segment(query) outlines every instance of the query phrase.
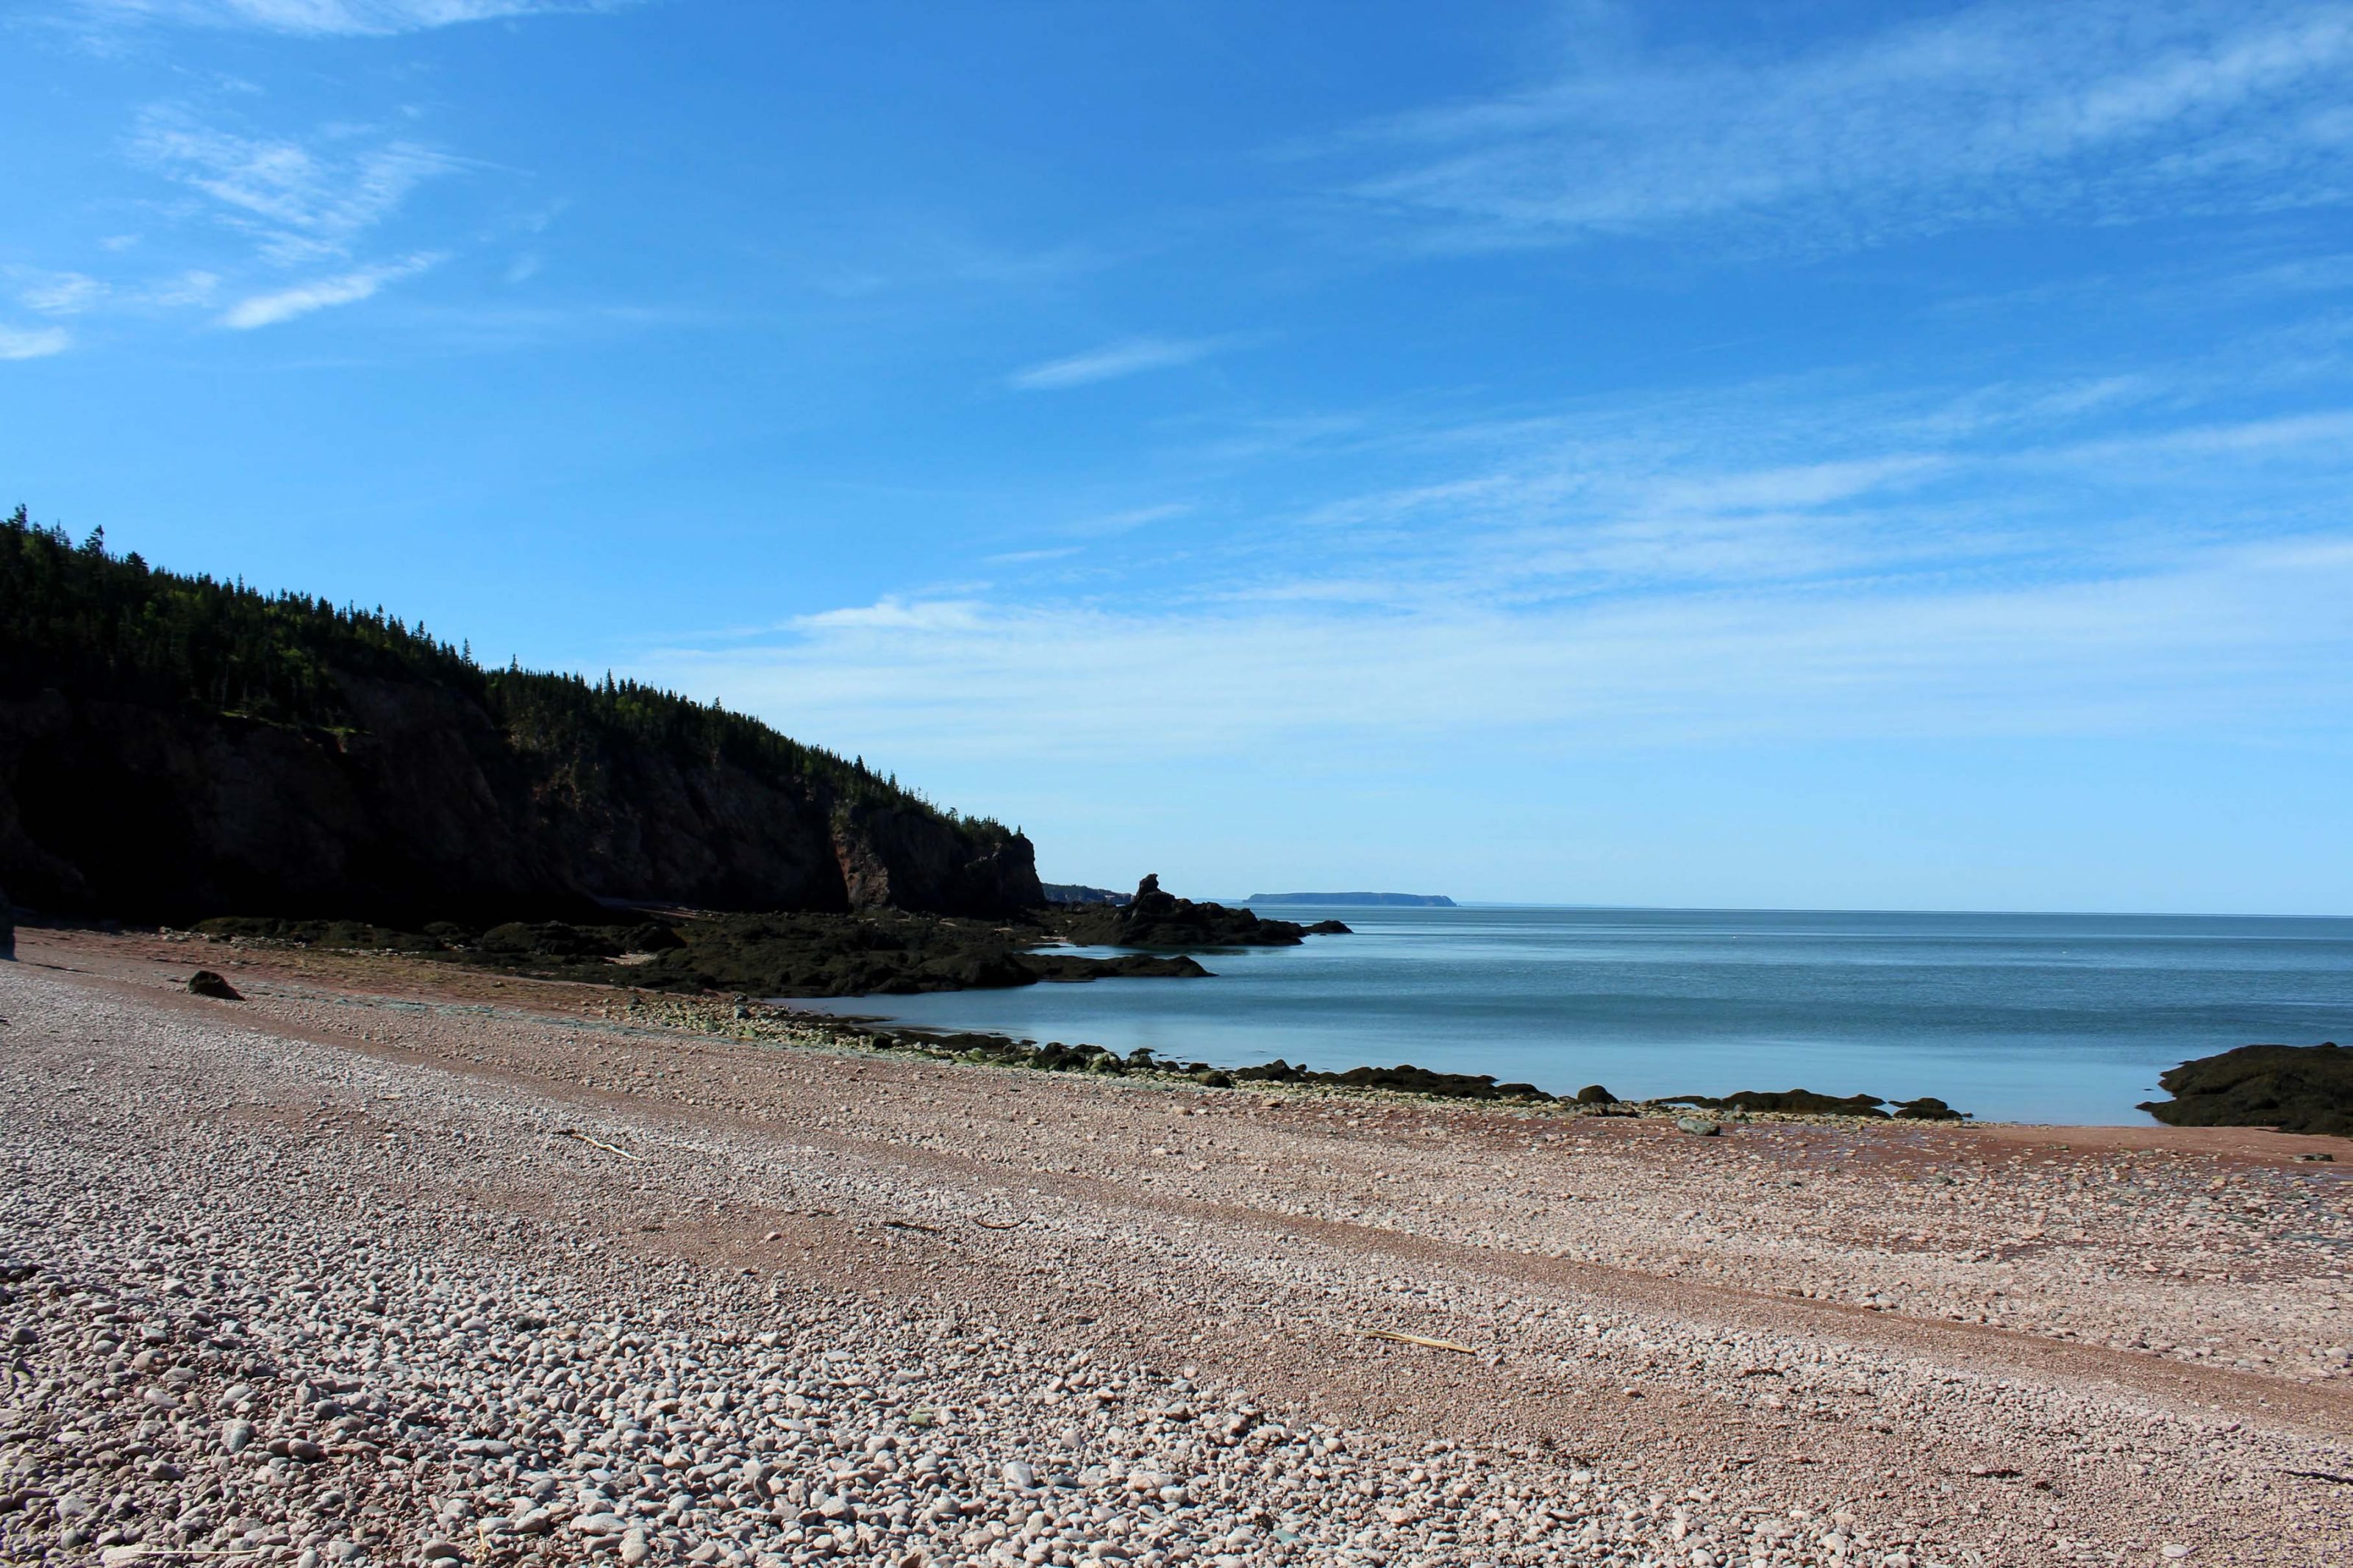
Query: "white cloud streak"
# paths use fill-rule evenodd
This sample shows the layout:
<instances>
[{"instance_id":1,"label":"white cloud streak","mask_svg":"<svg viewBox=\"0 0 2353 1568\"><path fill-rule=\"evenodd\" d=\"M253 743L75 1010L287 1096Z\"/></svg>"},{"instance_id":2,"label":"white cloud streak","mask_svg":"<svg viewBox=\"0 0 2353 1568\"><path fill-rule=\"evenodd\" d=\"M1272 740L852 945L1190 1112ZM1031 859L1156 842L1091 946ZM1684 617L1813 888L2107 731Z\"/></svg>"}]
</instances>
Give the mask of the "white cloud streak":
<instances>
[{"instance_id":1,"label":"white cloud streak","mask_svg":"<svg viewBox=\"0 0 2353 1568\"><path fill-rule=\"evenodd\" d=\"M1223 346L1219 340L1175 340L1147 337L1128 339L1075 355L1034 365L1008 376L1008 384L1016 389L1029 391L1063 390L1198 362Z\"/></svg>"},{"instance_id":2,"label":"white cloud streak","mask_svg":"<svg viewBox=\"0 0 2353 1568\"><path fill-rule=\"evenodd\" d=\"M1356 140L1404 156L1353 185L1357 197L1433 224L1451 244L1511 246L1704 229L1718 246L1736 237L1775 248L1832 249L2033 215L2059 214L2086 221L2341 202L2350 198L2347 85L2353 62L2353 10L2336 3L2080 0L2068 5L1984 4L1759 63L1594 50L1556 79L1517 93L1396 120Z\"/></svg>"},{"instance_id":3,"label":"white cloud streak","mask_svg":"<svg viewBox=\"0 0 2353 1568\"><path fill-rule=\"evenodd\" d=\"M346 146L353 136L322 136L311 143L284 138L248 137L200 124L180 110L167 107L146 111L132 142L132 153L150 167L218 204L227 223L257 237L264 260L290 266L346 254L354 241L389 218L418 185L461 166L457 158L403 139L375 145Z\"/></svg>"},{"instance_id":4,"label":"white cloud streak","mask_svg":"<svg viewBox=\"0 0 2353 1568\"><path fill-rule=\"evenodd\" d=\"M84 313L103 300L109 291L107 286L97 279L79 273L42 274L27 281L18 297L26 308L43 315L60 316Z\"/></svg>"},{"instance_id":5,"label":"white cloud streak","mask_svg":"<svg viewBox=\"0 0 2353 1568\"><path fill-rule=\"evenodd\" d=\"M325 309L362 301L374 297L385 284L421 273L442 259L430 254L412 257L399 262L373 267L246 299L229 309L219 319L218 324L233 330L247 331L274 325Z\"/></svg>"},{"instance_id":6,"label":"white cloud streak","mask_svg":"<svg viewBox=\"0 0 2353 1568\"><path fill-rule=\"evenodd\" d=\"M616 8L592 0L85 0L85 11L102 20L268 31L300 36L384 36L484 21Z\"/></svg>"},{"instance_id":7,"label":"white cloud streak","mask_svg":"<svg viewBox=\"0 0 2353 1568\"><path fill-rule=\"evenodd\" d=\"M50 356L64 353L72 346L73 340L69 332L62 327L24 329L0 326L0 361L23 361Z\"/></svg>"},{"instance_id":8,"label":"white cloud streak","mask_svg":"<svg viewBox=\"0 0 2353 1568\"><path fill-rule=\"evenodd\" d=\"M1067 536L1085 538L1108 538L1122 535L1187 514L1194 509L1187 503L1166 502L1124 510L1084 519L1066 525L1059 531Z\"/></svg>"},{"instance_id":9,"label":"white cloud streak","mask_svg":"<svg viewBox=\"0 0 2353 1568\"><path fill-rule=\"evenodd\" d=\"M1936 401L1805 396L1781 383L1651 404L1405 433L1335 425L1383 454L1456 468L1292 515L1261 513L1229 531L1188 529L1179 567L1148 533L1100 540L1133 558L1088 574L1089 599L1020 600L982 589L894 598L800 618L766 639L670 648L641 662L638 673L748 705L788 728L907 757L1340 755L1361 743L1475 753L1482 746L2137 733L2353 743L2353 524L2341 501L2353 479L2353 410L2325 407L2147 426L2150 406L2179 403L2180 385L2095 383L1985 386Z\"/></svg>"},{"instance_id":10,"label":"white cloud streak","mask_svg":"<svg viewBox=\"0 0 2353 1568\"><path fill-rule=\"evenodd\" d=\"M1650 599L1523 614L1463 609L1349 617L1286 608L1186 616L891 602L806 618L789 646L766 650L666 653L644 662L645 674L694 690L715 689L791 727L907 752L972 757L1228 755L1315 735L1427 746L1541 736L1556 744L1673 744L1732 740L2168 732L2335 731L2353 695L2353 542L2324 539L2208 552L2163 573L2020 589Z\"/></svg>"}]
</instances>

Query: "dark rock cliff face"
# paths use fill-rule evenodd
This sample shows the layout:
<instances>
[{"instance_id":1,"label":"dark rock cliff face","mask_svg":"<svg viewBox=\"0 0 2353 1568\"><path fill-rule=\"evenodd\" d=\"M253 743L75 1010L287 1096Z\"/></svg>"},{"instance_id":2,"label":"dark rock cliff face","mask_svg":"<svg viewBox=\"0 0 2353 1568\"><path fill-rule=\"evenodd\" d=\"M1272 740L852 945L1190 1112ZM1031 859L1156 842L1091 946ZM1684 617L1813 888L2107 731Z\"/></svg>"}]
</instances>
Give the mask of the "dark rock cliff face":
<instances>
[{"instance_id":1,"label":"dark rock cliff face","mask_svg":"<svg viewBox=\"0 0 2353 1568\"><path fill-rule=\"evenodd\" d=\"M397 920L576 912L599 899L670 902L705 908L834 910L886 907L994 916L1043 902L1028 839L906 807L846 800L829 781L753 767L724 758L511 731L463 692L440 684L340 678L352 723L326 730L50 691L0 700L0 882L21 905L62 912L179 921L237 912Z\"/></svg>"},{"instance_id":2,"label":"dark rock cliff face","mask_svg":"<svg viewBox=\"0 0 2353 1568\"><path fill-rule=\"evenodd\" d=\"M177 921L238 915L488 924L525 916L595 918L600 899L741 910L836 912L877 908L997 918L1043 903L1029 840L997 824L944 812L863 763L795 741L748 717L632 681L480 667L468 651L384 611L164 570L32 523L23 507L0 521L0 883L26 906L72 914Z\"/></svg>"}]
</instances>

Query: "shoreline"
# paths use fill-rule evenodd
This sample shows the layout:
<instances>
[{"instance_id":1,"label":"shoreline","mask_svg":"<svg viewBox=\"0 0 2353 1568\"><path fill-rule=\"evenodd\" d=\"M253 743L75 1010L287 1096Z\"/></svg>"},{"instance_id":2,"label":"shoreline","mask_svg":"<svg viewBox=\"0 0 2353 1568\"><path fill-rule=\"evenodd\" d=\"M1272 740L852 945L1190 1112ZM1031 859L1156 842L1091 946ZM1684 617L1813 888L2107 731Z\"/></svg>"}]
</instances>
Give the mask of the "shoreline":
<instances>
[{"instance_id":1,"label":"shoreline","mask_svg":"<svg viewBox=\"0 0 2353 1568\"><path fill-rule=\"evenodd\" d=\"M1153 1064L1160 1070L1176 1066L1197 1079L1256 1082L1270 1078L1332 1082L1345 1078L1450 1099L1569 1100L1591 1091L1552 1075L1556 1068L1507 1031L1499 1049L1462 1051L1444 1018L1421 1018L1424 1029L1410 1040L1399 1038L1378 1011L1357 1020L1335 1068L1313 1068L1311 1061L1335 1059L1332 1042L1311 1029L1301 1038L1278 1032L1273 1044L1302 1058L1296 1068L1270 1050L1258 1028L1237 1039L1233 1008L1198 1013L1116 1006L1090 1013L1084 997L1060 995L1050 984L1079 979L1206 975L1193 957L1105 948L1102 956L1079 957L1067 932L1028 944L1022 963L1039 972L1010 985L984 962L970 973L936 962L920 963L909 974L920 984L836 990L763 987L754 972L725 957L696 984L681 985L678 974L653 972L652 960L678 955L635 951L601 958L594 937L614 935L548 926L547 952L511 952L514 927L490 933L490 940L461 942L450 931L422 938L336 922L303 922L232 921L187 931L141 928L129 935L168 942L202 941L234 950L406 959L462 969L480 969L512 979L584 983L617 991L645 992L688 999L732 994L733 1001L809 1016L819 1027L833 1019L867 1029L885 1044L893 1036L925 1049L945 1038L1008 1060L1025 1053L1047 1058L1034 1064L1069 1070L1080 1058L1126 1057L1175 1030L1205 1038L1211 1059ZM1875 1108L1854 1114L1907 1120L2009 1121L2029 1125L2133 1127L2199 1123L2213 1113L2210 1107L2163 1121L2148 1114L2146 1100L2166 1098L2166 1075L2208 1064L2224 1075L2196 1089L2209 1095L2247 1069L2221 1064L2232 1048L2211 1040L2172 1042L2184 1055L2137 1061L2129 1071L2148 1080L2124 1087L2089 1037L2075 1057L2062 1049L2047 1054L2057 1067L2039 1067L2017 1079L1953 1071L1954 1047L1948 1042L1918 1059L1873 1048L1857 1057L1862 1039L1833 1034L1798 1046L1812 1065L1797 1067L1795 1089L1769 1089L1749 1082L1742 1059L1778 1062L1790 1043L1777 1037L1741 1045L1701 1033L1689 1040L1643 1042L1614 1037L1546 1047L1581 1058L1580 1073L1617 1080L1648 1074L1620 1059L1633 1046L1692 1050L1696 1066L1649 1089L1675 1090L1617 1102L1650 1114L1691 1114L1721 1119L1767 1114L1840 1115L1836 1101L1849 1099ZM1878 1062L1897 1059L1952 1100L1926 1096L1909 1100L1839 1092L1883 1079ZM1442 1062L1460 1053L1472 1069L1494 1060L1542 1082L1497 1083L1496 1077L1422 1065L1417 1058L1425 1046ZM2313 1111L2308 1093L2287 1120L2318 1131L2353 1136L2353 1127ZM648 907L639 911L699 921L714 930L738 919ZM933 920L940 929L958 928L952 943L990 940L973 921ZM755 942L771 940L770 923L807 923L805 917L748 917ZM1039 1043L1037 1037L1054 1035L1079 1040L1096 1030L1125 1045ZM1283 995L1261 998L1279 1021L1287 1016ZM956 1018L1008 1016L1013 1022L959 1024ZM828 924L819 935L838 947L842 931ZM885 947L906 939L902 933L878 933ZM1078 1003L1078 1016L1056 1018L1071 1000ZM1714 1098L1690 1079L1713 1079ZM69 931L88 929L46 921L47 929ZM1060 973L1056 966L1093 965L1081 973ZM1039 982L1050 988L1024 1005ZM2063 1115L2037 1100L2063 1102ZM1256 950L1219 948L1211 952L1241 953ZM1377 1055L1366 1053L1366 1041L1377 1041Z\"/></svg>"},{"instance_id":2,"label":"shoreline","mask_svg":"<svg viewBox=\"0 0 2353 1568\"><path fill-rule=\"evenodd\" d=\"M508 1005L537 989L557 996L620 997L721 1034L787 1048L845 1051L886 1058L899 1053L865 1037L873 1024L927 1045L965 1040L1018 1045L1017 1037L989 1030L952 1030L902 1023L889 1014L846 1010L893 999L890 996L750 998L638 990L623 981L585 981L473 968L417 953L308 948L232 941L179 931L105 932L77 928L33 927L22 933L70 945L79 941L121 944L152 959L202 967L186 951L226 950L215 965L273 974L320 973L391 986L387 997L407 991L438 992L445 998L511 990ZM1728 1129L1780 1125L1983 1131L2023 1142L2060 1138L2094 1148L2353 1164L2353 1139L2257 1127L2171 1126L2150 1118L2144 1123L2058 1122L1979 1119L1906 1119L1825 1113L1701 1110L1699 1113ZM1134 1081L1208 1093L1301 1095L1525 1114L1550 1121L1618 1120L1669 1123L1694 1112L1691 1100L1629 1100L1600 1109L1580 1105L1567 1094L1545 1101L1477 1099L1388 1088L1247 1079L1223 1085L1203 1085L1193 1073L1148 1071L1127 1074ZM949 1054L933 1058L992 1071L1069 1076L1021 1062L989 1062ZM609 1021L610 1009L591 1009Z\"/></svg>"},{"instance_id":3,"label":"shoreline","mask_svg":"<svg viewBox=\"0 0 2353 1568\"><path fill-rule=\"evenodd\" d=\"M1020 1560L1024 1534L1079 1561L1529 1564L1612 1560L1946 1564L2197 1560L2336 1562L2353 1528L2353 1170L2291 1157L2337 1141L2231 1130L1759 1121L1704 1139L1651 1119L1557 1116L1486 1104L1016 1070L733 1035L734 1017L614 1018L610 991L361 957L192 949L187 943L32 931L1 978L0 1066L23 1131L5 1251L124 1294L167 1277L271 1352L276 1390L331 1378L406 1411L409 1361L447 1409L549 1367L582 1377L576 1409L514 1396L498 1434L360 1411L354 1442L239 1508L287 1540L277 1560L375 1528L375 1562L412 1562L460 1500L467 1528L508 1519L545 1476L566 1513L549 1537L465 1535L466 1561L570 1563L621 1543L580 1531L655 1479L687 1505L643 1517L647 1560L770 1568L839 1554L947 1565ZM222 1380L200 1354L171 1397L208 1412L147 1438L191 1476L266 1479L269 1458L216 1464ZM301 1327L349 1282L378 1287L406 1359L363 1367ZM83 1415L70 1335L48 1327L33 1347L58 1410L20 1402L0 1448L27 1456ZM807 1406L657 1409L687 1360ZM459 1321L481 1299L546 1322L480 1363L443 1364L475 1340ZM327 1438L324 1423L269 1394L262 1436ZM180 989L200 951L248 999L215 1003ZM756 1461L802 1490L780 1510L733 1479ZM283 1262L237 1261L246 1238L280 1236ZM322 1274L325 1225L361 1262ZM138 1480L153 1528L174 1481ZM186 1256L131 1268L171 1235Z\"/></svg>"},{"instance_id":4,"label":"shoreline","mask_svg":"<svg viewBox=\"0 0 2353 1568\"><path fill-rule=\"evenodd\" d=\"M1729 1126L1780 1121L1863 1126L1900 1124L2022 1129L2029 1132L2081 1133L2089 1142L2116 1142L2102 1135L2199 1131L2224 1135L2213 1147L2226 1147L2230 1137L2246 1132L2295 1141L2293 1152L2325 1154L2341 1148L2343 1159L2353 1160L2353 1139L2253 1127L2175 1128L2142 1112L2137 1122L2065 1122L1989 1119L1964 1111L1953 1117L1848 1116L1827 1112L1720 1109L1694 1098L1609 1101L1608 1110L1579 1105L1571 1091L1561 1091L1546 1101L1519 1102L1531 1110L1557 1118L1599 1115L1667 1121L1698 1114ZM837 1025L881 1031L921 1042L988 1040L1008 1046L1035 1046L1036 1041L986 1028L957 1029L906 1020L891 1013L862 1010L894 999L881 995L840 999L839 1012L828 1004L834 999L765 998L754 1005L828 1028ZM1470 1097L1387 1089L1356 1089L1331 1083L1306 1085L1241 1079L1219 1087L1248 1092L1277 1088L1322 1092L1394 1096L1461 1105ZM1249 1069L1201 1064L1230 1079ZM2158 1142L2135 1146L2191 1148L2209 1144Z\"/></svg>"}]
</instances>

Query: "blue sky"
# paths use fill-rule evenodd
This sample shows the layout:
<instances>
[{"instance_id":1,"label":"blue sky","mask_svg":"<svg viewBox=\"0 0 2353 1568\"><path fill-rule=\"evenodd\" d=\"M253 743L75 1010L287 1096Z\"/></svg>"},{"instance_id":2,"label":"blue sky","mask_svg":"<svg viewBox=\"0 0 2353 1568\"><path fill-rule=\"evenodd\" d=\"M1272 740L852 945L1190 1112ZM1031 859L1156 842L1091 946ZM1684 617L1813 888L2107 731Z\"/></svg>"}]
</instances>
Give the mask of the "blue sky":
<instances>
[{"instance_id":1,"label":"blue sky","mask_svg":"<svg viewBox=\"0 0 2353 1568\"><path fill-rule=\"evenodd\" d=\"M523 0L41 0L7 6L0 352L0 499L164 563L395 607L493 660L631 673L746 710L1031 832L1049 877L1229 893L1339 884L1577 902L2348 912L2353 898L2353 5L2320 4L1258 5L531 4Z\"/></svg>"}]
</instances>

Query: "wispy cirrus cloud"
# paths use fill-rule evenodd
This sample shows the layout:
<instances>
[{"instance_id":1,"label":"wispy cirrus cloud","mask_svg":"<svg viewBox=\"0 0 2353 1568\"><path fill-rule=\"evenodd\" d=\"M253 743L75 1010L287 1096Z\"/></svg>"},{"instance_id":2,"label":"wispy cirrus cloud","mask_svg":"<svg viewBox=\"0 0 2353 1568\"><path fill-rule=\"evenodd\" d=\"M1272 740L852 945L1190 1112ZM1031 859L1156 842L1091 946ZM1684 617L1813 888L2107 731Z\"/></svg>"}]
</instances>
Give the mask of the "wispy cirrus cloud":
<instances>
[{"instance_id":1,"label":"wispy cirrus cloud","mask_svg":"<svg viewBox=\"0 0 2353 1568\"><path fill-rule=\"evenodd\" d=\"M2158 570L2076 582L1648 598L1520 612L1463 604L1379 614L1332 613L1308 603L1166 613L1078 605L891 603L807 618L784 643L764 648L665 649L640 662L645 674L694 689L716 689L807 732L854 736L861 745L938 755L1167 756L1215 753L1318 733L1427 744L1447 736L1548 735L1560 743L1658 744L1861 737L2327 731L2353 693L2353 630L2339 607L2353 590L2353 543L2338 538L2201 552Z\"/></svg>"},{"instance_id":2,"label":"wispy cirrus cloud","mask_svg":"<svg viewBox=\"0 0 2353 1568\"><path fill-rule=\"evenodd\" d=\"M102 301L110 292L109 287L98 279L80 273L37 273L26 277L18 289L18 300L26 309L46 316L65 316L81 314Z\"/></svg>"},{"instance_id":3,"label":"wispy cirrus cloud","mask_svg":"<svg viewBox=\"0 0 2353 1568\"><path fill-rule=\"evenodd\" d=\"M1032 365L1008 376L1008 384L1020 391L1049 391L1072 388L1199 362L1227 346L1227 340L1140 337L1122 340L1081 353Z\"/></svg>"},{"instance_id":4,"label":"wispy cirrus cloud","mask_svg":"<svg viewBox=\"0 0 2353 1568\"><path fill-rule=\"evenodd\" d=\"M1060 531L1067 535L1086 538L1108 538L1124 534L1185 515L1195 509L1187 502L1162 502L1090 516L1065 525Z\"/></svg>"},{"instance_id":5,"label":"wispy cirrus cloud","mask_svg":"<svg viewBox=\"0 0 2353 1568\"><path fill-rule=\"evenodd\" d=\"M21 328L0 326L0 361L20 361L46 357L64 353L72 346L73 341L70 333L63 327Z\"/></svg>"},{"instance_id":6,"label":"wispy cirrus cloud","mask_svg":"<svg viewBox=\"0 0 2353 1568\"><path fill-rule=\"evenodd\" d=\"M50 272L31 268L0 269L14 279L17 302L27 311L54 320L86 317L140 315L210 304L222 281L216 274L195 268L174 276L132 282L111 282L79 272ZM62 327L54 327L35 337L37 342L64 345L70 342Z\"/></svg>"},{"instance_id":7,"label":"wispy cirrus cloud","mask_svg":"<svg viewBox=\"0 0 2353 1568\"><path fill-rule=\"evenodd\" d=\"M19 303L55 318L95 311L124 317L191 308L208 311L216 325L245 331L364 300L444 258L412 237L396 250L385 233L397 223L419 224L408 208L419 188L477 164L421 139L411 127L424 116L412 103L383 104L375 121L356 117L291 129L255 124L270 101L259 87L240 79L223 79L213 95L151 103L137 111L120 146L130 163L169 184L142 202L149 220L136 232L111 235L96 242L109 253L141 250L178 269L145 279L17 269ZM110 25L85 30L85 38L103 43L113 26L159 25L325 37L390 35L507 17L622 9L641 0L67 0L69 16ZM216 242L179 230L224 230L250 247L243 260L223 258ZM428 241L450 244L446 224ZM535 258L514 275L525 279L538 264Z\"/></svg>"},{"instance_id":8,"label":"wispy cirrus cloud","mask_svg":"<svg viewBox=\"0 0 2353 1568\"><path fill-rule=\"evenodd\" d=\"M697 689L724 689L777 721L911 757L1163 757L1331 744L1620 744L2104 734L2340 742L2353 681L2353 531L2340 502L2353 479L2353 410L2337 402L2263 414L2204 405L2189 377L2089 377L1891 395L1769 383L1423 427L1332 419L1350 463L1411 459L1412 478L1290 510L1256 509L1231 529L1189 528L1179 574L1148 531L1099 535L1094 553L1127 552L1042 597L1032 584L940 590L805 616L766 638L715 640L649 653L640 672Z\"/></svg>"},{"instance_id":9,"label":"wispy cirrus cloud","mask_svg":"<svg viewBox=\"0 0 2353 1568\"><path fill-rule=\"evenodd\" d=\"M332 307L358 302L374 297L386 284L421 273L445 258L429 253L250 297L240 301L220 315L219 325L234 330L251 330L277 324Z\"/></svg>"},{"instance_id":10,"label":"wispy cirrus cloud","mask_svg":"<svg viewBox=\"0 0 2353 1568\"><path fill-rule=\"evenodd\" d=\"M462 167L459 159L405 139L374 140L363 128L341 128L304 139L240 134L204 124L180 107L163 106L143 112L131 143L133 157L164 176L211 199L223 221L255 238L264 260L286 266L346 254L357 239L389 218L421 184Z\"/></svg>"},{"instance_id":11,"label":"wispy cirrus cloud","mask_svg":"<svg viewBox=\"0 0 2353 1568\"><path fill-rule=\"evenodd\" d=\"M243 28L307 36L383 36L476 22L544 15L616 9L627 0L83 0L83 13L102 21L143 22L221 28Z\"/></svg>"},{"instance_id":12,"label":"wispy cirrus cloud","mask_svg":"<svg viewBox=\"0 0 2353 1568\"><path fill-rule=\"evenodd\" d=\"M2352 8L2327 0L2084 0L2063 6L1986 3L1759 59L1589 43L1565 70L1517 91L1409 115L1364 130L1337 150L1386 162L1347 187L1357 199L1430 226L1444 244L1525 245L1698 231L1715 242L1818 251L2054 213L2093 222L2201 211L2239 212L2353 200Z\"/></svg>"}]
</instances>

